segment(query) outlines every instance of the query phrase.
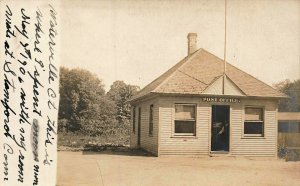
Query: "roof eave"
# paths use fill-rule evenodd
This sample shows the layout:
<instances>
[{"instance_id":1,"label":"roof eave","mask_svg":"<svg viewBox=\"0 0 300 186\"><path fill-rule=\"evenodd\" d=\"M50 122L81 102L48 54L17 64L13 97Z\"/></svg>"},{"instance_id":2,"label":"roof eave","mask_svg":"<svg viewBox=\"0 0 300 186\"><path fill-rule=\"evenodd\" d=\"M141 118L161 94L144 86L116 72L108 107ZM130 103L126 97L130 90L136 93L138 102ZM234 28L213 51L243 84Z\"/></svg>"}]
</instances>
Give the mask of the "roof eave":
<instances>
[{"instance_id":1,"label":"roof eave","mask_svg":"<svg viewBox=\"0 0 300 186\"><path fill-rule=\"evenodd\" d=\"M150 92L152 93L143 96L136 99L134 100L138 100L143 99L151 95L156 95L173 96L196 96L203 97L207 96L224 97L228 97L245 98L251 98L268 99L277 99L290 98L287 96L265 96L247 95L218 95L214 94L192 93L175 93L157 92Z\"/></svg>"},{"instance_id":2,"label":"roof eave","mask_svg":"<svg viewBox=\"0 0 300 186\"><path fill-rule=\"evenodd\" d=\"M133 104L143 100L150 99L158 95L157 94L156 92L151 92L147 94L145 94L145 95L134 98L128 101L127 102L131 104Z\"/></svg>"}]
</instances>

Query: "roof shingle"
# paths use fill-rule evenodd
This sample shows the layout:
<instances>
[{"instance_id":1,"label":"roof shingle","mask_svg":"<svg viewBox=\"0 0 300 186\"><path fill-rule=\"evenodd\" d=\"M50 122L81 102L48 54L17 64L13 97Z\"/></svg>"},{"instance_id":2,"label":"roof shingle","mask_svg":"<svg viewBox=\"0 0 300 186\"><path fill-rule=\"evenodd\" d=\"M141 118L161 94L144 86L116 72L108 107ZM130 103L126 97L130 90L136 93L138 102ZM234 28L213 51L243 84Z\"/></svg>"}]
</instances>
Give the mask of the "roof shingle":
<instances>
[{"instance_id":1,"label":"roof shingle","mask_svg":"<svg viewBox=\"0 0 300 186\"><path fill-rule=\"evenodd\" d=\"M201 95L206 88L211 84L218 78L223 75L224 61L221 59L203 49L199 49L199 50L183 59L173 67L146 86L135 95L131 100L135 100L145 96L151 93L186 94L190 94ZM279 92L270 86L257 79L252 76L228 63L227 62L226 69L226 76L239 88L248 96L263 97L286 97L284 94Z\"/></svg>"}]
</instances>

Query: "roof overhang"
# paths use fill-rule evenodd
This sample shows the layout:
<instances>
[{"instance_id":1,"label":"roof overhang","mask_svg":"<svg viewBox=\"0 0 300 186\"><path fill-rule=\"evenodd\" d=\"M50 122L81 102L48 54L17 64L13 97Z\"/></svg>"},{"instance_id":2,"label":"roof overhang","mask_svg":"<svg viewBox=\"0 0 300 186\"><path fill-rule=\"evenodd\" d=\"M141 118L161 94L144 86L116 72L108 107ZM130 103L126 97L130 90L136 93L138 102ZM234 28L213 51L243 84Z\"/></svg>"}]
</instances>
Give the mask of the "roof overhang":
<instances>
[{"instance_id":1,"label":"roof overhang","mask_svg":"<svg viewBox=\"0 0 300 186\"><path fill-rule=\"evenodd\" d=\"M278 97L266 96L256 96L238 95L226 95L208 94L202 94L184 93L166 93L156 92L152 92L150 93L145 95L137 98L134 98L128 101L132 105L138 102L144 101L159 96L167 96L176 97L174 96L183 97L200 97L198 98L205 97L209 97L207 96L214 97L220 97L233 98L252 99L258 99L262 100L265 99L269 99L276 100L290 98L287 96Z\"/></svg>"},{"instance_id":2,"label":"roof overhang","mask_svg":"<svg viewBox=\"0 0 300 186\"><path fill-rule=\"evenodd\" d=\"M148 100L154 98L158 96L158 94L154 92L152 92L143 96L131 99L128 101L127 102L131 104L132 105L133 105L139 102Z\"/></svg>"},{"instance_id":3,"label":"roof overhang","mask_svg":"<svg viewBox=\"0 0 300 186\"><path fill-rule=\"evenodd\" d=\"M164 96L183 96L200 97L205 97L209 96L214 97L220 97L237 98L241 98L258 99L279 99L288 98L290 97L284 96L255 96L239 95L229 95L223 94L225 95L215 94L201 94L185 93L156 93L156 94Z\"/></svg>"}]
</instances>

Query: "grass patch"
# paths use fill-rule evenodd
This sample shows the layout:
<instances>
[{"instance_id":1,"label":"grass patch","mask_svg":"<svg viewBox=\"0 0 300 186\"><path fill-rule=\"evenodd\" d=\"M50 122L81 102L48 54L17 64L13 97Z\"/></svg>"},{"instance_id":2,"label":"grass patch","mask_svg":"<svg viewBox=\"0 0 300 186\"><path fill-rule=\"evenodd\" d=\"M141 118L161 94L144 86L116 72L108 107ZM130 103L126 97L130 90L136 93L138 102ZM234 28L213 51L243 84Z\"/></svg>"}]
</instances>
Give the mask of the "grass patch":
<instances>
[{"instance_id":1,"label":"grass patch","mask_svg":"<svg viewBox=\"0 0 300 186\"><path fill-rule=\"evenodd\" d=\"M129 144L129 135L123 134L115 134L109 135L93 136L83 135L79 133L58 133L58 147L64 146L66 147L79 148L83 148L87 146L128 146Z\"/></svg>"}]
</instances>

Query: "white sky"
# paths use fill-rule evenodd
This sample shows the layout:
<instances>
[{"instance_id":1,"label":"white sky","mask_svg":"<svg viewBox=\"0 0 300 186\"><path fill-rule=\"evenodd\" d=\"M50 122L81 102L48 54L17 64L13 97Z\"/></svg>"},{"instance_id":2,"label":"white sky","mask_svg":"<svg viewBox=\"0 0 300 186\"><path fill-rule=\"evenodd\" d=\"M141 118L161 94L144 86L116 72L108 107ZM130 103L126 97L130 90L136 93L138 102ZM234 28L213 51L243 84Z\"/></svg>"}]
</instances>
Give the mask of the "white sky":
<instances>
[{"instance_id":1,"label":"white sky","mask_svg":"<svg viewBox=\"0 0 300 186\"><path fill-rule=\"evenodd\" d=\"M89 70L103 80L107 90L114 81L123 80L127 83L143 87L170 68L187 55L187 33L192 32L198 33L198 48L203 48L223 59L224 45L224 1L220 0L187 1L182 0L172 1L120 1L74 0L63 0L61 12L61 37L62 49L61 64L66 67L73 68L79 67ZM261 0L253 1L227 0L227 61L270 85L288 78L293 79L300 78L300 0Z\"/></svg>"}]
</instances>

